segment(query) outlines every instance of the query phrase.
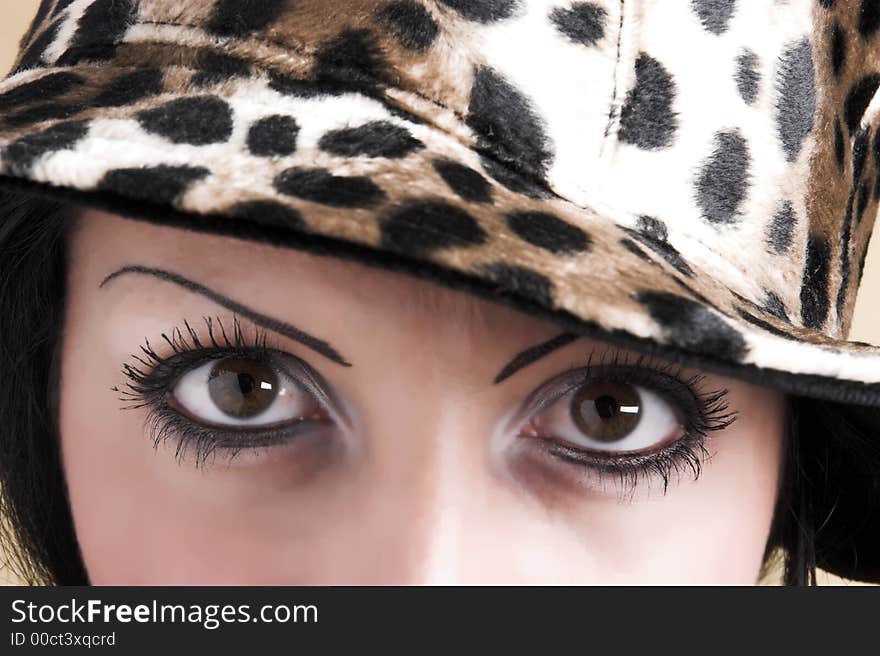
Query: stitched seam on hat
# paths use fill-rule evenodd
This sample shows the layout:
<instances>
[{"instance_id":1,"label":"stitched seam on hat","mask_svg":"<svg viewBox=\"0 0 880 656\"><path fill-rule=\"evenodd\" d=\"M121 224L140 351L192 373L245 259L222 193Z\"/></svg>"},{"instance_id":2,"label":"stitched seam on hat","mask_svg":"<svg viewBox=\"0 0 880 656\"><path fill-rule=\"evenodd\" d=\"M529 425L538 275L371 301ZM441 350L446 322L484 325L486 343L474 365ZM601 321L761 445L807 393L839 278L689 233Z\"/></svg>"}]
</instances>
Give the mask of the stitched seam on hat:
<instances>
[{"instance_id":1,"label":"stitched seam on hat","mask_svg":"<svg viewBox=\"0 0 880 656\"><path fill-rule=\"evenodd\" d=\"M53 119L37 123L33 129L16 136L16 139L26 135L39 132L53 125L81 118L83 114L102 109L95 107L86 107L67 118ZM490 157L500 165L515 172L519 172L507 163L492 156L491 152L484 149L478 149L462 142L456 135L452 134L435 124L431 123L432 128L446 135L457 144L464 148L480 154L486 157ZM155 68L150 65L132 65L120 66L114 63L102 63L83 62L63 67L52 67L56 69L75 69L79 67L92 67L101 69L136 70ZM746 269L738 263L730 260L709 243L699 242L701 247L709 251L719 259L735 266L739 272L748 278ZM569 198L560 195L548 187L542 185L541 189L546 190L554 196L567 203L575 204ZM248 98L249 103L270 110L275 108L271 105ZM200 69L180 64L174 64L173 67L196 72ZM275 70L261 63L254 63L255 68L265 71ZM118 109L124 110L135 105L127 105ZM172 45L161 40L158 45ZM47 75L56 72L43 69ZM86 116L87 121L101 116L93 117ZM0 149L7 144L0 142ZM120 117L110 116L106 118L120 118ZM126 116L121 118L133 118ZM150 43L145 41L139 43Z\"/></svg>"},{"instance_id":2,"label":"stitched seam on hat","mask_svg":"<svg viewBox=\"0 0 880 656\"><path fill-rule=\"evenodd\" d=\"M297 44L293 44L265 38L250 37L246 39L227 38L228 40L245 44L250 43L266 45L292 51L302 57L315 58L316 49L310 49ZM170 27L184 27L194 29L206 34L213 42L211 46L197 46L200 47L212 47L222 51L224 44L216 42L216 37L210 36L203 26L194 24L159 21L139 21L132 26L143 25L152 25ZM464 122L464 117L461 113L418 91L399 87L394 87L412 94L440 108L447 110ZM161 45L180 45L173 42L160 41L142 42L133 42L120 40L117 44L155 43ZM262 70L277 70L261 62L248 60L248 63ZM367 78L378 85L388 87L389 85L383 81L365 74Z\"/></svg>"},{"instance_id":3,"label":"stitched seam on hat","mask_svg":"<svg viewBox=\"0 0 880 656\"><path fill-rule=\"evenodd\" d=\"M526 169L511 166L511 162L499 158L490 150L474 145L464 143L455 135L436 123L430 122L435 129L451 136L458 142L518 174L540 189L569 203L573 203L572 199L558 193L549 186L545 180L530 167ZM415 89L391 85L362 71L367 79L381 89L395 89L407 93L451 114L459 121L462 127L467 129L466 118L462 113L430 97ZM301 56L308 58L314 58L314 52L296 45L260 38L230 40L245 44L249 43L260 44L292 51ZM186 23L180 23L157 21L138 21L130 26L148 25L190 28L207 34L203 26ZM113 42L114 45L154 44L160 46L173 46L181 44L170 41L159 40L127 41L121 39ZM253 67L262 72L287 74L286 72L261 61L245 60ZM102 62L94 65L100 68L115 67L121 69L142 69L156 67L149 65L130 65L122 66ZM208 36L209 44L199 45L186 45L192 48L211 48L221 51L225 48L223 43L218 43L214 37ZM174 66L198 72L198 67L176 64ZM69 68L89 65L88 60L68 65ZM393 105L393 100L386 94L382 96ZM297 78L305 82L316 81L309 78ZM365 92L354 87L352 91Z\"/></svg>"},{"instance_id":4,"label":"stitched seam on hat","mask_svg":"<svg viewBox=\"0 0 880 656\"><path fill-rule=\"evenodd\" d=\"M621 58L622 40L624 21L625 0L620 0L619 6L620 16L618 30L612 87L612 96L609 108L608 118L600 148L600 154L605 143L611 132L612 127L616 120L616 101L618 93L619 73Z\"/></svg>"}]
</instances>

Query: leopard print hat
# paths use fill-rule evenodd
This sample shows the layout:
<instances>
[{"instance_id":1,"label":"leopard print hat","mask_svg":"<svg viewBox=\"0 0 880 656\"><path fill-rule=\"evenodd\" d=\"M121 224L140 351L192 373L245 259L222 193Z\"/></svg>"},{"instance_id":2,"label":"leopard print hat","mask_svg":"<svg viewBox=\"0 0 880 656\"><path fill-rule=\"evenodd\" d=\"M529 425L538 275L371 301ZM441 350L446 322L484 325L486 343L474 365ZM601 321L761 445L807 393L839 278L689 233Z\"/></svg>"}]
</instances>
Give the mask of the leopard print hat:
<instances>
[{"instance_id":1,"label":"leopard print hat","mask_svg":"<svg viewBox=\"0 0 880 656\"><path fill-rule=\"evenodd\" d=\"M869 0L233 0L43 0L10 76L0 84L0 180L2 186L84 202L137 218L335 254L425 277L553 319L569 329L700 368L850 408L880 408L880 346L846 340L880 194L880 1ZM880 523L877 519L858 563L880 575Z\"/></svg>"}]
</instances>

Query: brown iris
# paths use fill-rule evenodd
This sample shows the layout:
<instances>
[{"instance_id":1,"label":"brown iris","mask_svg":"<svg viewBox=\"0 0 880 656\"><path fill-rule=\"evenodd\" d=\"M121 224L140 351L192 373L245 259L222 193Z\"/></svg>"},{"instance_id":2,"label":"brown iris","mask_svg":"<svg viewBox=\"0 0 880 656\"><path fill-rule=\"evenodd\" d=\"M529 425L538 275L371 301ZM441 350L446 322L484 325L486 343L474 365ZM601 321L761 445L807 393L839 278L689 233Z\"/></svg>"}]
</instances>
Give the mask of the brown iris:
<instances>
[{"instance_id":1,"label":"brown iris","mask_svg":"<svg viewBox=\"0 0 880 656\"><path fill-rule=\"evenodd\" d=\"M621 440L630 434L638 424L642 414L639 394L632 385L611 381L594 381L581 386L572 399L570 411L572 418L577 427L588 437L601 442L611 443Z\"/></svg>"},{"instance_id":2,"label":"brown iris","mask_svg":"<svg viewBox=\"0 0 880 656\"><path fill-rule=\"evenodd\" d=\"M234 418L245 419L257 416L270 406L278 394L278 380L274 369L266 363L243 357L234 356L218 360L214 365L209 375L208 384L211 399L222 412Z\"/></svg>"}]
</instances>

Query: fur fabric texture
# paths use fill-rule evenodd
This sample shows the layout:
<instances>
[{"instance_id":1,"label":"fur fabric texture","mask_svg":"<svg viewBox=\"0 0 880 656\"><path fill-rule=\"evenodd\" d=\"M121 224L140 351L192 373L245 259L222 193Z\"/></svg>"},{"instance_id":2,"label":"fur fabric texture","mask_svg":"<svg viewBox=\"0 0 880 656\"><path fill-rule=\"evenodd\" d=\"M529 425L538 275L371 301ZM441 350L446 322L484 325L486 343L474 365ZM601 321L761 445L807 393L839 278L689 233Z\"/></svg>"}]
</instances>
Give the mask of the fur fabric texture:
<instances>
[{"instance_id":1,"label":"fur fabric texture","mask_svg":"<svg viewBox=\"0 0 880 656\"><path fill-rule=\"evenodd\" d=\"M15 73L0 84L0 174L5 178L94 194L247 225L302 232L389 253L481 281L508 297L545 308L587 326L702 358L727 372L765 372L775 386L836 400L880 405L880 348L846 339L880 195L880 25L871 2L693 0L689 2L594 0L248 0L44 0L23 45Z\"/></svg>"}]
</instances>

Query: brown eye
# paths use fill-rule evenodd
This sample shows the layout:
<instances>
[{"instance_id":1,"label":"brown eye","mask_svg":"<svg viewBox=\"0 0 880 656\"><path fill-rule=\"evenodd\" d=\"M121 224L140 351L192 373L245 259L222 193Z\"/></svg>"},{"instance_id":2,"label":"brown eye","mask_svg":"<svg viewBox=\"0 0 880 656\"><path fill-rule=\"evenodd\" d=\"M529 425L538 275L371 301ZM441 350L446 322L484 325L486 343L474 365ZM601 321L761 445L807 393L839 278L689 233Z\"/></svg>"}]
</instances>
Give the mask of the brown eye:
<instances>
[{"instance_id":1,"label":"brown eye","mask_svg":"<svg viewBox=\"0 0 880 656\"><path fill-rule=\"evenodd\" d=\"M289 356L280 356L272 360L241 355L232 355L227 357L207 361L181 375L173 387L171 403L178 411L201 423L208 425L254 429L280 425L302 420L316 421L332 423L325 407L296 372L301 371L297 361Z\"/></svg>"},{"instance_id":2,"label":"brown eye","mask_svg":"<svg viewBox=\"0 0 880 656\"><path fill-rule=\"evenodd\" d=\"M594 381L581 386L572 397L570 407L571 417L576 427L583 432L585 436L602 443L613 443L621 440L631 434L637 428L642 416L641 399L635 387L629 384L611 381Z\"/></svg>"},{"instance_id":3,"label":"brown eye","mask_svg":"<svg viewBox=\"0 0 880 656\"><path fill-rule=\"evenodd\" d=\"M240 419L252 418L264 412L273 402L278 394L278 378L273 368L265 362L243 357L230 357L215 361L208 378L208 388L210 397L218 409L228 416Z\"/></svg>"}]
</instances>

